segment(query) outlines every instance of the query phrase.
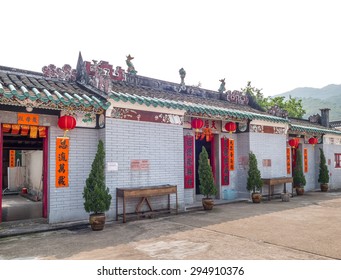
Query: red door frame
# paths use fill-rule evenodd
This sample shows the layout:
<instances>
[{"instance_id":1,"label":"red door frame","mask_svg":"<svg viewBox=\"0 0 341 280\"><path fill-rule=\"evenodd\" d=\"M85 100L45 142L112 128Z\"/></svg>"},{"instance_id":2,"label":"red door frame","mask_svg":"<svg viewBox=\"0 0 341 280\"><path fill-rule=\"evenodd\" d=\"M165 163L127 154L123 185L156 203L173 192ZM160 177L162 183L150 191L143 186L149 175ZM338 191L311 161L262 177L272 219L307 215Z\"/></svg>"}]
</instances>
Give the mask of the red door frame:
<instances>
[{"instance_id":1,"label":"red door frame","mask_svg":"<svg viewBox=\"0 0 341 280\"><path fill-rule=\"evenodd\" d=\"M213 137L213 139L211 141L211 154L210 161L215 184L217 183L216 176L217 178L216 173L216 166L215 157L216 159L215 152L215 138L217 137ZM216 136L215 134L214 136Z\"/></svg>"},{"instance_id":2,"label":"red door frame","mask_svg":"<svg viewBox=\"0 0 341 280\"><path fill-rule=\"evenodd\" d=\"M3 166L3 136L2 129L2 125L0 122L0 224L2 221L2 190L3 184L2 186L3 176L2 172Z\"/></svg>"},{"instance_id":3,"label":"red door frame","mask_svg":"<svg viewBox=\"0 0 341 280\"><path fill-rule=\"evenodd\" d=\"M48 142L49 134L49 129L50 128L46 127L46 136L47 137L43 138L43 191L42 204L43 210L42 208L43 218L47 218L48 214L47 212L48 200L48 158L49 158L48 154L49 140Z\"/></svg>"}]
</instances>

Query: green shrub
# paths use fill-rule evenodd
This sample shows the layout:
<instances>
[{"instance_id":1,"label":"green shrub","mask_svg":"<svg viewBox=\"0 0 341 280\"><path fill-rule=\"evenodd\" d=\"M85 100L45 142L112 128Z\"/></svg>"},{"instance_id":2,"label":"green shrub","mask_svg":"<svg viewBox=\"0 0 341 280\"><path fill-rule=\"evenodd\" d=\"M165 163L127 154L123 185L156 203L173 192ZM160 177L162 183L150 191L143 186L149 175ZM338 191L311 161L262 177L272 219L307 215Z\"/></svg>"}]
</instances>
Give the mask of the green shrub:
<instances>
[{"instance_id":1,"label":"green shrub","mask_svg":"<svg viewBox=\"0 0 341 280\"><path fill-rule=\"evenodd\" d=\"M83 192L84 204L85 211L89 213L103 213L109 210L111 202L112 197L110 194L108 189L105 184L105 156L104 145L101 139L98 144L97 152L94 160L92 164L92 168L88 177L86 180L86 185Z\"/></svg>"}]
</instances>

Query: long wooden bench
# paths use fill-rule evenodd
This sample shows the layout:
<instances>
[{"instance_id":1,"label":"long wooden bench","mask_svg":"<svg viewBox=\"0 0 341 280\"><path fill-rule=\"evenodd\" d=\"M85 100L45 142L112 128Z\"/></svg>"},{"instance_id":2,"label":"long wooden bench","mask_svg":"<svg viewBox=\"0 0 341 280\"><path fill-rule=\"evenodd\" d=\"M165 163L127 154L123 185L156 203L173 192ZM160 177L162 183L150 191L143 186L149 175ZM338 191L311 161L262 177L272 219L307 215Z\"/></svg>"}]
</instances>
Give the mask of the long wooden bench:
<instances>
[{"instance_id":1,"label":"long wooden bench","mask_svg":"<svg viewBox=\"0 0 341 280\"><path fill-rule=\"evenodd\" d=\"M280 184L284 184L283 187L283 192L286 192L286 183L291 183L293 182L293 178L291 177L275 177L273 178L262 178L263 183L264 185L268 185L268 200L271 200L272 196L276 194L273 193L274 186Z\"/></svg>"},{"instance_id":2,"label":"long wooden bench","mask_svg":"<svg viewBox=\"0 0 341 280\"><path fill-rule=\"evenodd\" d=\"M171 194L175 194L176 200L175 205L175 210L177 215L178 211L178 206L177 185L158 185L156 186L143 187L133 188L116 188L116 221L118 221L118 218L121 217L123 218L123 223L125 223L128 214L135 214L139 217L140 214L148 212L149 213L171 212L170 198ZM168 195L168 205L167 209L153 209L153 208L149 199L151 197L160 196L164 195ZM141 198L135 208L135 213L126 213L126 201L130 198ZM119 214L119 198L122 198L123 203L122 207L122 214ZM149 210L145 211L141 211L142 206L145 202Z\"/></svg>"}]
</instances>

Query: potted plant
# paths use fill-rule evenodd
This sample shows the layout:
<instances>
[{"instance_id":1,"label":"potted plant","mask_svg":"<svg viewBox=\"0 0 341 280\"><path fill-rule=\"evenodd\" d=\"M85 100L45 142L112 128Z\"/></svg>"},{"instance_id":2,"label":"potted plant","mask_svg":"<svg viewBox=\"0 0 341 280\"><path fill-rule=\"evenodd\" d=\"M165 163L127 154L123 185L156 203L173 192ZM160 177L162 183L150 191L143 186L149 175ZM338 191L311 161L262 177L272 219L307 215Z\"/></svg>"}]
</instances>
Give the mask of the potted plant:
<instances>
[{"instance_id":1,"label":"potted plant","mask_svg":"<svg viewBox=\"0 0 341 280\"><path fill-rule=\"evenodd\" d=\"M320 148L319 147L320 152L320 156L319 173L318 181L320 184L320 188L322 192L327 192L328 190L329 177L329 173L328 168L326 164L326 159L323 150Z\"/></svg>"},{"instance_id":2,"label":"potted plant","mask_svg":"<svg viewBox=\"0 0 341 280\"><path fill-rule=\"evenodd\" d=\"M253 192L251 193L252 201L255 203L260 203L262 198L260 191L263 185L263 182L261 178L261 174L258 168L257 163L257 159L254 153L250 151L249 156L249 166L247 182L247 189L249 192Z\"/></svg>"},{"instance_id":3,"label":"potted plant","mask_svg":"<svg viewBox=\"0 0 341 280\"><path fill-rule=\"evenodd\" d=\"M104 172L105 168L105 156L104 145L101 139L98 144L97 151L90 173L86 181L86 185L84 188L83 196L84 200L84 207L86 212L91 213L89 219L92 230L101 230L104 228L105 220L105 214L104 212L109 210L111 202L112 197L110 194L108 189L105 184L105 176Z\"/></svg>"},{"instance_id":4,"label":"potted plant","mask_svg":"<svg viewBox=\"0 0 341 280\"><path fill-rule=\"evenodd\" d=\"M200 193L205 196L202 200L202 203L205 210L212 210L213 206L214 206L214 202L211 196L216 195L217 191L217 189L214 183L214 179L213 176L212 169L209 163L208 154L205 148L206 147L202 147L202 151L199 155L199 162L198 167L199 183Z\"/></svg>"},{"instance_id":5,"label":"potted plant","mask_svg":"<svg viewBox=\"0 0 341 280\"><path fill-rule=\"evenodd\" d=\"M296 190L297 195L303 195L304 193L304 187L306 184L306 180L303 172L302 161L302 157L301 152L298 148L297 150L296 159L296 164L293 173L293 183L294 187Z\"/></svg>"}]
</instances>

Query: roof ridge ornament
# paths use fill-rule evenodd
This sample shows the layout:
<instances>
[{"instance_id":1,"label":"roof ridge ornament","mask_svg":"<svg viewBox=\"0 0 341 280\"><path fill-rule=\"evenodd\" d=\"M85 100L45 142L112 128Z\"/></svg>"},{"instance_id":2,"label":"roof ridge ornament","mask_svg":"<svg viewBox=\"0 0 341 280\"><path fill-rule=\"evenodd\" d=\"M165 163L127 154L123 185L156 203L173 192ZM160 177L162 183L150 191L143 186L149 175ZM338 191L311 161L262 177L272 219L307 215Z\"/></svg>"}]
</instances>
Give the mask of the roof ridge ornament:
<instances>
[{"instance_id":1,"label":"roof ridge ornament","mask_svg":"<svg viewBox=\"0 0 341 280\"><path fill-rule=\"evenodd\" d=\"M288 117L288 111L281 108L277 105L275 105L271 107L267 110L267 113L271 114L271 115L279 117L286 118Z\"/></svg>"},{"instance_id":2,"label":"roof ridge ornament","mask_svg":"<svg viewBox=\"0 0 341 280\"><path fill-rule=\"evenodd\" d=\"M128 67L127 71L129 74L136 75L137 73L133 64L131 61L132 60L135 58L133 57L129 54L130 55L126 56L127 60L126 58L126 63Z\"/></svg>"},{"instance_id":3,"label":"roof ridge ornament","mask_svg":"<svg viewBox=\"0 0 341 280\"><path fill-rule=\"evenodd\" d=\"M181 91L185 91L186 89L185 81L184 80L186 76L186 70L185 72L184 68L182 68L179 70L179 74L181 79L180 85L179 92Z\"/></svg>"},{"instance_id":4,"label":"roof ridge ornament","mask_svg":"<svg viewBox=\"0 0 341 280\"><path fill-rule=\"evenodd\" d=\"M71 81L75 81L76 79L76 69L72 69L72 67L68 64L63 64L65 65L61 68L57 67L53 64L49 64L48 66L43 66L42 69L43 75L46 77L59 79L61 80L70 82Z\"/></svg>"},{"instance_id":5,"label":"roof ridge ornament","mask_svg":"<svg viewBox=\"0 0 341 280\"><path fill-rule=\"evenodd\" d=\"M226 91L225 83L226 85L225 81L225 77L224 79L220 79L219 82L221 83L219 88L218 91L218 92L223 93L225 91Z\"/></svg>"}]
</instances>

